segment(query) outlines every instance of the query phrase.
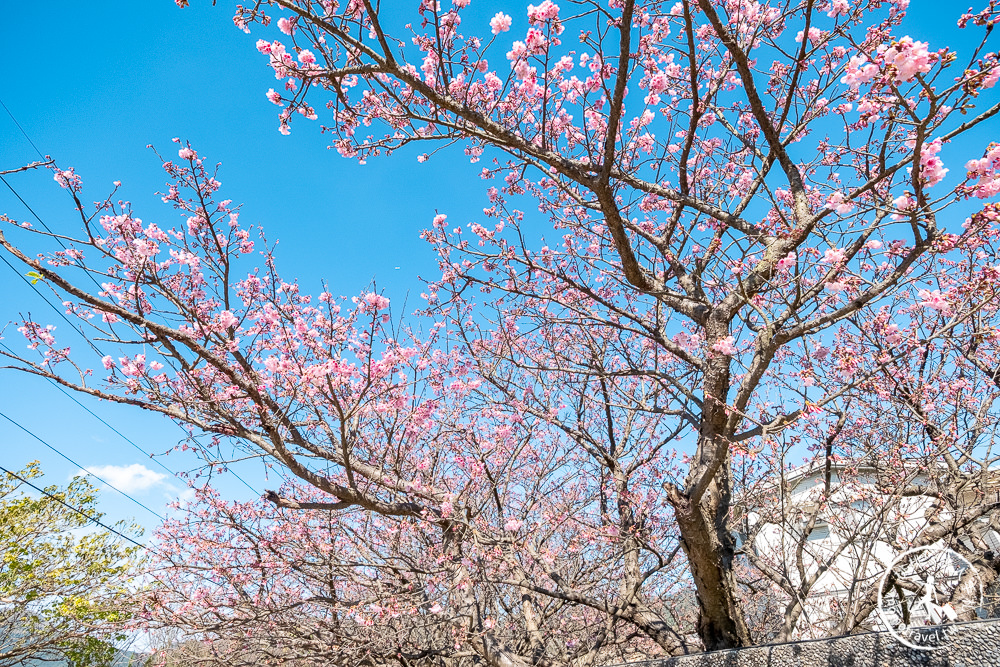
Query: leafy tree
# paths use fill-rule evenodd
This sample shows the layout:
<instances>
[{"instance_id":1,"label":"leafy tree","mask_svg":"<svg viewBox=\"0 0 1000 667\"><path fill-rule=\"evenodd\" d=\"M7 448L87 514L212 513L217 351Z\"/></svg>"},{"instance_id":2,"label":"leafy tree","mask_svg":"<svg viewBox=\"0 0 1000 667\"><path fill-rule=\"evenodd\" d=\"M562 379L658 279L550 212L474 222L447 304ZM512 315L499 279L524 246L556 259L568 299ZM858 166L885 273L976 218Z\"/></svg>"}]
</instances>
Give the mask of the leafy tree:
<instances>
[{"instance_id":1,"label":"leafy tree","mask_svg":"<svg viewBox=\"0 0 1000 667\"><path fill-rule=\"evenodd\" d=\"M991 95L1000 70L988 46L996 8L961 17L970 45L963 55L897 34L907 2L642 2L623 0L530 5L523 39L508 38L514 19L502 12L463 34L469 2L421 2L402 33L368 0L344 3L275 0L237 8L237 26L270 25L275 7L282 38L257 44L286 88L268 92L284 132L297 111L309 120L324 106L340 154L364 160L409 144L464 141L471 160L488 159L489 209L464 229L438 214L423 235L441 259L441 276L427 287L428 311L404 328L390 319L387 298L369 292L345 304L325 291L315 299L280 277L269 249L255 268L257 246L202 156L186 143L163 165L170 179L164 197L185 219L179 226L147 224L111 196L91 210L80 200L81 181L71 168L54 175L75 197L85 233L41 260L1 236L0 244L57 293L95 338L124 344L103 360L104 386L40 322L24 321L20 329L39 356L12 359L11 365L101 398L141 406L213 435L213 460L258 456L294 479L259 503L227 503L206 489L190 514L164 526L165 586L151 611L190 631L254 643L269 659L418 664L596 664L637 650L668 653L746 645L794 629L806 580L753 560L736 539L740 517L768 497L759 493L801 453L897 467L880 482L889 517L902 496L924 495L938 510L918 540L957 540L999 506L989 495L998 391L997 207L999 148L973 136L1000 112ZM858 627L872 611L862 600L840 628ZM549 242L534 240L547 217Z\"/></svg>"},{"instance_id":2,"label":"leafy tree","mask_svg":"<svg viewBox=\"0 0 1000 667\"><path fill-rule=\"evenodd\" d=\"M83 476L74 478L67 487L48 486L39 494L27 485L43 475L36 461L17 473L4 473L0 480L0 663L3 667L61 661L73 665L111 665L119 651L114 642L125 639L124 628L130 614L130 602L135 592L130 578L136 573L138 547L105 530L91 530L93 523L82 512L99 521L102 515L96 511L96 491ZM135 528L119 522L115 529L136 534Z\"/></svg>"}]
</instances>

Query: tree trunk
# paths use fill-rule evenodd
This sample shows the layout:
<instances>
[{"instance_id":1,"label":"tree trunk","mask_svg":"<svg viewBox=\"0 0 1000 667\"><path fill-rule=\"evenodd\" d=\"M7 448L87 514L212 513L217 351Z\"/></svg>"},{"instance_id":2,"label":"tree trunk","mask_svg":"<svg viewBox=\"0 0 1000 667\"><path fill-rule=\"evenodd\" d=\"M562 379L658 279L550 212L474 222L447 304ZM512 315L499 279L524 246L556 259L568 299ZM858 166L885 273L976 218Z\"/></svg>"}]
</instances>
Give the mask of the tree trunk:
<instances>
[{"instance_id":1,"label":"tree trunk","mask_svg":"<svg viewBox=\"0 0 1000 667\"><path fill-rule=\"evenodd\" d=\"M723 467L709 484L699 503L693 505L687 495L676 491L670 495L680 533L682 547L687 557L700 609L698 631L706 651L749 646L752 642L739 600L739 593L733 570L735 555L735 542L728 530L727 519L730 508L730 479L727 465Z\"/></svg>"}]
</instances>

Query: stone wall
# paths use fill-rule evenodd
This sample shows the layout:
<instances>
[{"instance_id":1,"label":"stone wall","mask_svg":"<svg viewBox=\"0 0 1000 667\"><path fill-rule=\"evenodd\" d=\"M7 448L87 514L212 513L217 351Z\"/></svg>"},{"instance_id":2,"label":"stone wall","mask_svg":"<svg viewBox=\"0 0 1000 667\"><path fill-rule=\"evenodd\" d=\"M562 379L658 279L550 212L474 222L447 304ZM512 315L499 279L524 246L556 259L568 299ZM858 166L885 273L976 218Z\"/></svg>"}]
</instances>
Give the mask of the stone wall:
<instances>
[{"instance_id":1,"label":"stone wall","mask_svg":"<svg viewBox=\"0 0 1000 667\"><path fill-rule=\"evenodd\" d=\"M926 640L932 641L942 636L942 631L947 629L947 640L934 650L918 650L904 646L888 633L868 633L837 638L758 646L745 649L720 651L661 660L628 663L628 667L1000 667L1000 619L986 620L925 629Z\"/></svg>"}]
</instances>

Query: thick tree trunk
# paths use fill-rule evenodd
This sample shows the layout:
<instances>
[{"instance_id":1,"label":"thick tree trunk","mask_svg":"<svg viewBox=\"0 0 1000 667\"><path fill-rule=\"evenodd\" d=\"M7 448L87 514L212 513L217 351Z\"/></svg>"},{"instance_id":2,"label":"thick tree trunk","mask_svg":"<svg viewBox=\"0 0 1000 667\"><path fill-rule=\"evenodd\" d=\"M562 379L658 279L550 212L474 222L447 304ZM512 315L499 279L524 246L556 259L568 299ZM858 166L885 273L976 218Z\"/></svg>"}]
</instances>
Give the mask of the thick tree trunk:
<instances>
[{"instance_id":1,"label":"thick tree trunk","mask_svg":"<svg viewBox=\"0 0 1000 667\"><path fill-rule=\"evenodd\" d=\"M703 387L705 396L697 452L684 489L668 489L668 498L673 506L683 548L687 557L700 609L698 632L706 650L713 650L750 646L752 642L742 609L737 583L733 572L736 546L728 525L732 490L728 433L731 429L726 402L730 381L729 358L718 355L707 360ZM715 318L711 318L705 331L709 340L720 340L728 330Z\"/></svg>"},{"instance_id":2,"label":"thick tree trunk","mask_svg":"<svg viewBox=\"0 0 1000 667\"><path fill-rule=\"evenodd\" d=\"M722 472L711 483L698 504L694 506L686 496L679 495L672 501L681 537L681 543L687 557L700 609L698 633L707 651L747 646L753 643L739 601L739 595L733 568L735 553L735 542L728 530L726 519L729 511L729 479L727 473Z\"/></svg>"}]
</instances>

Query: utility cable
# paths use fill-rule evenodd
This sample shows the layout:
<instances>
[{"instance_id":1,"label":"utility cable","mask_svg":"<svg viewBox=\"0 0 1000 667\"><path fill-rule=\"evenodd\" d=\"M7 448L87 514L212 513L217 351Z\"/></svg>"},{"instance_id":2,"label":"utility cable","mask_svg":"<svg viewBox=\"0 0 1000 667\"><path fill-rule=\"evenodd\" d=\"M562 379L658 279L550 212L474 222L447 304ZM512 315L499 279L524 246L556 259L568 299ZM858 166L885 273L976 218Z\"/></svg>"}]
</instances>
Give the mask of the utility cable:
<instances>
[{"instance_id":1,"label":"utility cable","mask_svg":"<svg viewBox=\"0 0 1000 667\"><path fill-rule=\"evenodd\" d=\"M134 448L140 452L147 456L164 470L172 476L177 477L177 473L166 466L151 453L144 449L101 417L91 410L63 387L50 378L45 378L51 385L76 404L115 433ZM0 347L7 351L13 357L15 356L13 352L7 345L0 343Z\"/></svg>"},{"instance_id":2,"label":"utility cable","mask_svg":"<svg viewBox=\"0 0 1000 667\"><path fill-rule=\"evenodd\" d=\"M73 323L64 312L53 304L39 288L18 271L7 259L4 255L0 254L0 260L27 285L35 292L37 296L75 331L76 331L97 355L103 358L104 354L83 331L78 325ZM82 407L88 412L128 442L134 447L148 456L173 475L178 476L175 472L171 471L163 464L155 459L152 454L144 450L86 407L59 385L53 382L51 383L65 395ZM230 469L226 470L251 491L260 496L260 492L247 482L234 471ZM5 345L0 344L5 349L14 357L13 351ZM215 465L219 463L206 458L209 464Z\"/></svg>"},{"instance_id":3,"label":"utility cable","mask_svg":"<svg viewBox=\"0 0 1000 667\"><path fill-rule=\"evenodd\" d=\"M67 503L63 500L30 482L16 473L11 471L0 465L0 471L1 471L29 486L38 492L68 508L70 510L86 518L97 525L126 540L134 545L156 554L157 552L147 545L140 543L82 510Z\"/></svg>"},{"instance_id":4,"label":"utility cable","mask_svg":"<svg viewBox=\"0 0 1000 667\"><path fill-rule=\"evenodd\" d=\"M53 310L75 331L79 333L83 339L97 355L104 357L103 352L84 334L83 330L73 323L63 311L58 308L30 281L15 268L4 256L0 254L0 259L30 287ZM176 477L177 473L170 470L150 453L144 450L77 400L62 387L50 380L60 391L138 450L148 456L164 469ZM53 234L51 229L9 182L0 174L0 180L13 194L47 232ZM1 98L0 105L27 141L41 158L45 157L34 143ZM227 472L231 474L252 492L259 494L257 490L227 466ZM202 455L210 465L217 465L222 462L211 461L202 450ZM92 274L83 267L89 278L96 285L100 286ZM57 242L66 250L65 245L60 238L56 238ZM7 346L3 345L8 352L13 353Z\"/></svg>"},{"instance_id":5,"label":"utility cable","mask_svg":"<svg viewBox=\"0 0 1000 667\"><path fill-rule=\"evenodd\" d=\"M3 254L0 254L0 258L6 266L31 288L46 304L76 332L80 334L83 339L91 348L96 353L100 356L104 356L102 352L84 333L81 326L73 323L68 317L65 312L57 307L25 276L20 273L7 259Z\"/></svg>"},{"instance_id":6,"label":"utility cable","mask_svg":"<svg viewBox=\"0 0 1000 667\"><path fill-rule=\"evenodd\" d=\"M173 476L178 477L177 473L166 466L151 453L141 447L83 404L79 400L50 378L46 378L52 385L67 397L131 445ZM35 290L36 294L82 336L98 356L104 356L102 351L80 330L75 327L65 314L57 308L33 285L18 273L21 278ZM227 473L231 474L252 492L259 495L259 491L247 482L237 473L227 466ZM214 461L208 457L203 447L200 454L207 463L214 465L225 464L221 461ZM7 351L13 359L17 355L6 344L0 343L0 347ZM17 272L1 254L0 259L17 274Z\"/></svg>"},{"instance_id":7,"label":"utility cable","mask_svg":"<svg viewBox=\"0 0 1000 667\"><path fill-rule=\"evenodd\" d=\"M12 113L4 103L2 99L0 99L0 105L11 119L17 128L42 160L45 157L30 138Z\"/></svg>"},{"instance_id":8,"label":"utility cable","mask_svg":"<svg viewBox=\"0 0 1000 667\"><path fill-rule=\"evenodd\" d=\"M163 521L164 517L158 513L117 487L103 479L89 470L31 431L2 412L0 412L0 416L72 464L123 496Z\"/></svg>"}]
</instances>

